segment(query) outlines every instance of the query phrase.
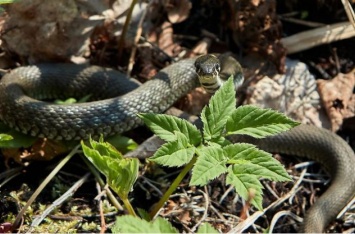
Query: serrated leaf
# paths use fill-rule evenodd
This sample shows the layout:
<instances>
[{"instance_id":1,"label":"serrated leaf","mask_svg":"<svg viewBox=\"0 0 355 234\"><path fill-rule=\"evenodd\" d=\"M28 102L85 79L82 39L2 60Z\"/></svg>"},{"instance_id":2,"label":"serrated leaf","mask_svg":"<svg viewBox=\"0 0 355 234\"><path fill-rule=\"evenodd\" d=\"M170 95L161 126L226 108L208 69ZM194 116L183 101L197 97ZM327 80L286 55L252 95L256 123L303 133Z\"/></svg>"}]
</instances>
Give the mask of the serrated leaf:
<instances>
[{"instance_id":1,"label":"serrated leaf","mask_svg":"<svg viewBox=\"0 0 355 234\"><path fill-rule=\"evenodd\" d=\"M166 115L162 114L146 113L137 114L151 130L158 136L162 139L168 141L175 141L176 137L173 131L178 131L185 135L191 144L196 146L201 143L201 134L197 127L185 120L174 116Z\"/></svg>"},{"instance_id":2,"label":"serrated leaf","mask_svg":"<svg viewBox=\"0 0 355 234\"><path fill-rule=\"evenodd\" d=\"M151 160L164 166L173 167L177 167L181 166L190 162L194 154L196 149L193 145L189 145L188 140L185 135L179 132L175 132L176 137L175 141L168 142L162 145L150 159Z\"/></svg>"},{"instance_id":3,"label":"serrated leaf","mask_svg":"<svg viewBox=\"0 0 355 234\"><path fill-rule=\"evenodd\" d=\"M116 218L116 222L115 223L112 227L112 232L115 233L178 233L178 230L173 227L168 221L161 217L158 217L154 220L150 222L147 221L133 216L127 215L123 215L125 216L120 216Z\"/></svg>"},{"instance_id":4,"label":"serrated leaf","mask_svg":"<svg viewBox=\"0 0 355 234\"><path fill-rule=\"evenodd\" d=\"M113 146L106 142L103 142L102 137L99 142L95 141L90 138L88 147L83 141L81 143L83 151L85 155L88 159L100 172L106 176L109 186L122 198L126 198L131 190L138 176L139 160L135 158L123 158L122 156Z\"/></svg>"},{"instance_id":5,"label":"serrated leaf","mask_svg":"<svg viewBox=\"0 0 355 234\"><path fill-rule=\"evenodd\" d=\"M233 82L233 77L230 77L225 83L212 97L208 105L203 108L201 115L201 119L204 125L203 130L203 135L204 139L208 141L219 138L225 126L227 120L230 115L235 108L236 102L235 94L235 90Z\"/></svg>"},{"instance_id":6,"label":"serrated leaf","mask_svg":"<svg viewBox=\"0 0 355 234\"><path fill-rule=\"evenodd\" d=\"M227 121L226 128L228 135L235 134L243 134L251 136L257 138L261 138L277 134L290 129L300 124L292 120L281 113L270 109L263 109L253 106L249 105L245 105L237 108L230 117Z\"/></svg>"},{"instance_id":7,"label":"serrated leaf","mask_svg":"<svg viewBox=\"0 0 355 234\"><path fill-rule=\"evenodd\" d=\"M198 185L202 186L207 184L209 181L214 179L223 173L227 172L227 168L225 164L227 158L223 155L223 151L221 147L211 146L199 148L196 151L198 155L197 160L192 170L192 175L190 185Z\"/></svg>"},{"instance_id":8,"label":"serrated leaf","mask_svg":"<svg viewBox=\"0 0 355 234\"><path fill-rule=\"evenodd\" d=\"M273 158L271 154L264 151L256 148L254 145L245 143L238 143L223 147L224 155L228 157L228 163L239 164L243 164L245 168L244 171L248 174L255 176L258 178L265 178L276 181L288 181L291 179L284 167L280 162Z\"/></svg>"},{"instance_id":9,"label":"serrated leaf","mask_svg":"<svg viewBox=\"0 0 355 234\"><path fill-rule=\"evenodd\" d=\"M249 174L245 170L245 165L241 164L237 164L235 165L231 165L228 169L228 173L226 179L226 183L229 184L233 185L235 187L236 191L244 200L249 201L254 205L257 209L262 210L262 186L258 178L255 176Z\"/></svg>"},{"instance_id":10,"label":"serrated leaf","mask_svg":"<svg viewBox=\"0 0 355 234\"><path fill-rule=\"evenodd\" d=\"M195 233L201 233L199 234L208 233L220 233L209 223L204 223L197 229L199 230Z\"/></svg>"},{"instance_id":11,"label":"serrated leaf","mask_svg":"<svg viewBox=\"0 0 355 234\"><path fill-rule=\"evenodd\" d=\"M110 173L107 177L107 181L110 187L122 198L127 198L130 191L132 191L133 186L136 181L138 177L139 167L139 160L135 158L126 158L122 160L121 160L117 163L116 159L112 164L108 163L108 165L111 168Z\"/></svg>"}]
</instances>

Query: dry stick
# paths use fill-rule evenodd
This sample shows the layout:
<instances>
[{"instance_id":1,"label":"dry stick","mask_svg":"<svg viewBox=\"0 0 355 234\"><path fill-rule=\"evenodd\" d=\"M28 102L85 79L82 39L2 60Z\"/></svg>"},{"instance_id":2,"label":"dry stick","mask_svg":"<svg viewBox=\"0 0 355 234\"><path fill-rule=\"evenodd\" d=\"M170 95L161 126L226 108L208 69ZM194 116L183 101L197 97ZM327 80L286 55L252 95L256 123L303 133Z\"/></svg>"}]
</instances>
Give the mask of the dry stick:
<instances>
[{"instance_id":1,"label":"dry stick","mask_svg":"<svg viewBox=\"0 0 355 234\"><path fill-rule=\"evenodd\" d=\"M78 149L81 145L79 144L71 150L71 152L57 165L54 169L45 179L36 190L32 195L25 205L21 210L17 216L13 224L11 231L12 233L19 225L21 220L27 209L34 201L47 184L48 184L59 171L71 158L71 157L77 153Z\"/></svg>"},{"instance_id":2,"label":"dry stick","mask_svg":"<svg viewBox=\"0 0 355 234\"><path fill-rule=\"evenodd\" d=\"M102 196L98 197L98 202L100 217L100 221L101 225L100 234L105 232L107 228L106 229L106 224L103 210L103 206L101 197ZM103 193L102 192L100 184L97 181L96 186L97 189L98 193L99 194Z\"/></svg>"},{"instance_id":3,"label":"dry stick","mask_svg":"<svg viewBox=\"0 0 355 234\"><path fill-rule=\"evenodd\" d=\"M128 65L127 71L126 73L128 77L130 77L133 67L134 63L134 59L136 54L137 49L137 45L142 34L142 25L146 16L147 12L151 5L153 1L150 1L143 13L139 21L137 28L136 36L135 37L133 46L131 52Z\"/></svg>"},{"instance_id":4,"label":"dry stick","mask_svg":"<svg viewBox=\"0 0 355 234\"><path fill-rule=\"evenodd\" d=\"M130 21L131 21L132 14L135 4L136 6L137 0L133 0L129 9L124 26L122 30L121 36L118 43L118 57L121 58L122 56L122 51L124 47L125 36L126 36Z\"/></svg>"},{"instance_id":5,"label":"dry stick","mask_svg":"<svg viewBox=\"0 0 355 234\"><path fill-rule=\"evenodd\" d=\"M292 18L281 17L282 20L284 21L293 23L306 26L314 28L325 26L327 24L317 22L307 21L309 20L304 20L300 19Z\"/></svg>"},{"instance_id":6,"label":"dry stick","mask_svg":"<svg viewBox=\"0 0 355 234\"><path fill-rule=\"evenodd\" d=\"M28 233L32 232L32 229L37 226L42 222L44 218L48 216L51 211L52 211L61 204L73 195L78 188L86 181L90 174L91 173L86 173L82 178L77 181L74 185L61 196L57 199L38 217L33 220L31 224L30 229L26 232Z\"/></svg>"},{"instance_id":7,"label":"dry stick","mask_svg":"<svg viewBox=\"0 0 355 234\"><path fill-rule=\"evenodd\" d=\"M210 201L209 203L209 198L207 194L208 192L206 186L204 186L205 191L200 190L198 190L202 193L205 200L205 204L204 211L202 218L189 230L194 233L199 226L206 220L208 212L209 205Z\"/></svg>"},{"instance_id":8,"label":"dry stick","mask_svg":"<svg viewBox=\"0 0 355 234\"><path fill-rule=\"evenodd\" d=\"M0 174L0 180L3 179L4 179L2 183L0 183L0 189L7 183L13 179L15 177L21 174L21 170L23 169L22 167L19 167L15 168L9 169L1 173Z\"/></svg>"},{"instance_id":9,"label":"dry stick","mask_svg":"<svg viewBox=\"0 0 355 234\"><path fill-rule=\"evenodd\" d=\"M355 30L355 15L351 5L348 0L341 0L345 10L350 23L353 25L353 26Z\"/></svg>"},{"instance_id":10,"label":"dry stick","mask_svg":"<svg viewBox=\"0 0 355 234\"><path fill-rule=\"evenodd\" d=\"M341 40L349 38L355 36L355 31L353 27L350 22L341 22L343 23L338 23L326 26L292 35L292 36L281 39L281 41L286 48L289 54L295 53L312 48L316 46Z\"/></svg>"},{"instance_id":11,"label":"dry stick","mask_svg":"<svg viewBox=\"0 0 355 234\"><path fill-rule=\"evenodd\" d=\"M302 218L301 218L295 214L288 210L283 210L285 211L281 211L274 215L274 216L271 222L269 228L269 232L267 233L273 233L273 230L276 225L277 221L283 216L289 216L293 218L295 220L299 222L302 222Z\"/></svg>"}]
</instances>

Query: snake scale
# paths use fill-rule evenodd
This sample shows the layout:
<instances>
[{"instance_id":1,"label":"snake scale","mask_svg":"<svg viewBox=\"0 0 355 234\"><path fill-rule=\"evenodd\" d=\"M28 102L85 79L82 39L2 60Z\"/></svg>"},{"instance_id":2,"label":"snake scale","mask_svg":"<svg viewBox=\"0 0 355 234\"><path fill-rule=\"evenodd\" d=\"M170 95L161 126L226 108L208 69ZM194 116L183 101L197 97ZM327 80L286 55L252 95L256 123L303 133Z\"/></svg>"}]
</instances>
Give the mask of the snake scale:
<instances>
[{"instance_id":1,"label":"snake scale","mask_svg":"<svg viewBox=\"0 0 355 234\"><path fill-rule=\"evenodd\" d=\"M127 131L142 124L141 120L137 117L136 113L147 112L160 113L166 111L176 100L185 95L199 84L194 65L195 59L185 59L163 69L151 80L140 86L135 82L119 72L109 69L93 66L86 66L66 64L43 64L17 68L4 76L0 82L0 119L10 127L29 135L59 140L67 140L88 138L89 134L97 136L101 134L107 136ZM323 232L328 225L355 195L355 157L354 152L346 142L330 131L312 126L300 125L291 130L276 136L258 140L245 137L237 137L233 139L257 144L262 149L272 152L283 153L311 159L321 163L330 175L332 179L331 185L307 212L300 231L305 232ZM36 100L72 97L79 98L91 93L93 101L85 103L62 105Z\"/></svg>"}]
</instances>

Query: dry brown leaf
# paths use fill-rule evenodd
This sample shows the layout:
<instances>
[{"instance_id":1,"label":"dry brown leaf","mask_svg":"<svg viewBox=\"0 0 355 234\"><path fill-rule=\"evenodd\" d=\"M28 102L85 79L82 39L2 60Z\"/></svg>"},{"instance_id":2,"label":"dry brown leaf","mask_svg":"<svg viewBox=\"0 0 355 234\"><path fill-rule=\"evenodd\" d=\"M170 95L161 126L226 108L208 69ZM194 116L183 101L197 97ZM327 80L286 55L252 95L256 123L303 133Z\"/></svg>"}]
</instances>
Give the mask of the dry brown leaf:
<instances>
[{"instance_id":1,"label":"dry brown leaf","mask_svg":"<svg viewBox=\"0 0 355 234\"><path fill-rule=\"evenodd\" d=\"M212 39L207 37L204 38L198 42L196 46L192 49L191 53L189 53L188 57L195 57L196 55L200 55L207 54L210 47L212 43Z\"/></svg>"},{"instance_id":2,"label":"dry brown leaf","mask_svg":"<svg viewBox=\"0 0 355 234\"><path fill-rule=\"evenodd\" d=\"M349 100L348 106L343 115L344 119L351 118L355 116L355 94L353 94Z\"/></svg>"},{"instance_id":3,"label":"dry brown leaf","mask_svg":"<svg viewBox=\"0 0 355 234\"><path fill-rule=\"evenodd\" d=\"M330 80L317 80L318 88L321 98L323 104L331 121L331 127L332 131L337 131L343 123L344 116L349 104L350 100L353 95L353 91L355 83L355 79L354 72L355 74L355 69L347 74L339 73L337 76Z\"/></svg>"},{"instance_id":4,"label":"dry brown leaf","mask_svg":"<svg viewBox=\"0 0 355 234\"><path fill-rule=\"evenodd\" d=\"M167 205L166 205L163 213L166 215L167 215L171 212L173 212L173 211L178 209L179 207L177 203L176 203L172 200L168 200Z\"/></svg>"},{"instance_id":5,"label":"dry brown leaf","mask_svg":"<svg viewBox=\"0 0 355 234\"><path fill-rule=\"evenodd\" d=\"M174 43L173 36L173 30L172 25L170 22L166 21L161 26L161 33L159 34L158 45L159 43L159 48L164 51L168 55L173 57L177 52L181 50L181 48L178 44Z\"/></svg>"},{"instance_id":6,"label":"dry brown leaf","mask_svg":"<svg viewBox=\"0 0 355 234\"><path fill-rule=\"evenodd\" d=\"M179 215L179 219L181 222L182 223L186 225L189 225L191 221L191 219L190 212L188 210L184 210L184 212L181 212L183 213Z\"/></svg>"},{"instance_id":7,"label":"dry brown leaf","mask_svg":"<svg viewBox=\"0 0 355 234\"><path fill-rule=\"evenodd\" d=\"M177 0L172 0L167 4L166 9L168 14L168 18L171 23L179 23L185 20L189 15L192 5L190 1L188 0L181 0L175 1Z\"/></svg>"},{"instance_id":8,"label":"dry brown leaf","mask_svg":"<svg viewBox=\"0 0 355 234\"><path fill-rule=\"evenodd\" d=\"M43 138L39 138L28 150L14 149L1 149L6 161L10 160L8 159L12 159L16 162L20 164L21 164L25 161L30 161L34 160L43 161L48 161L68 151L68 148L64 146L65 145L58 142L56 142Z\"/></svg>"}]
</instances>

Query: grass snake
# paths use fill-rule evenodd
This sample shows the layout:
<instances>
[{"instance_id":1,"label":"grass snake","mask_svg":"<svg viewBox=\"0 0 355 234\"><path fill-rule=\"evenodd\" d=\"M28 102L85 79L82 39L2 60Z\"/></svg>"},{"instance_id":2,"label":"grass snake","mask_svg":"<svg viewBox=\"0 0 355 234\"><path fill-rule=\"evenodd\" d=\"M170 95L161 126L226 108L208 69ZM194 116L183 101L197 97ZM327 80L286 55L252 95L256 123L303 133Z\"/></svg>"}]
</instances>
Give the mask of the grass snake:
<instances>
[{"instance_id":1,"label":"grass snake","mask_svg":"<svg viewBox=\"0 0 355 234\"><path fill-rule=\"evenodd\" d=\"M136 114L143 112L163 113L177 100L199 85L194 64L196 59L186 59L162 69L153 79L139 86L134 80L115 70L94 66L88 66L68 64L42 64L16 68L4 76L0 83L0 119L10 127L29 135L59 140L70 140L87 138L90 134L107 136L128 131L142 124ZM257 144L260 148L268 151L306 157L321 163L330 175L332 179L331 185L307 212L300 232L322 232L354 196L355 192L355 159L354 152L345 141L330 131L312 126L301 125L289 131L274 137L257 140L246 137L235 137L240 140ZM67 105L58 105L36 99L48 99L73 97L79 98L89 94L94 101ZM227 59L221 63L222 71L230 69L240 75L239 64Z\"/></svg>"}]
</instances>

